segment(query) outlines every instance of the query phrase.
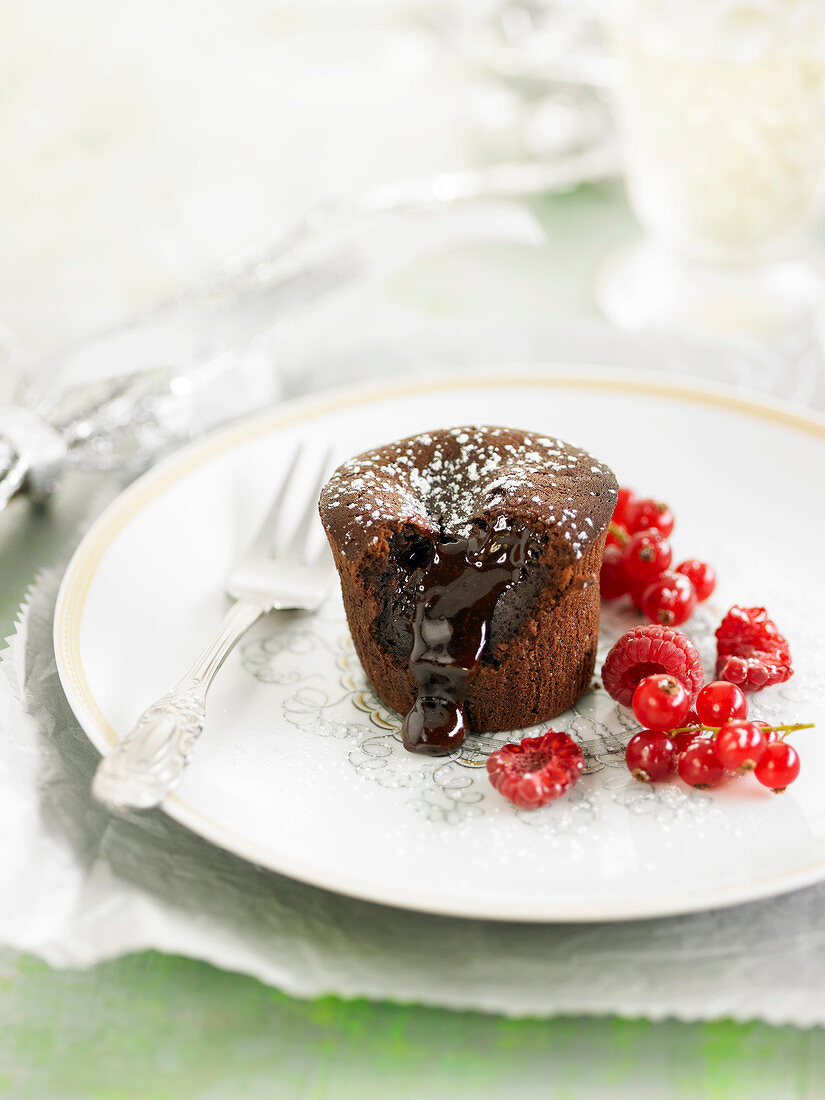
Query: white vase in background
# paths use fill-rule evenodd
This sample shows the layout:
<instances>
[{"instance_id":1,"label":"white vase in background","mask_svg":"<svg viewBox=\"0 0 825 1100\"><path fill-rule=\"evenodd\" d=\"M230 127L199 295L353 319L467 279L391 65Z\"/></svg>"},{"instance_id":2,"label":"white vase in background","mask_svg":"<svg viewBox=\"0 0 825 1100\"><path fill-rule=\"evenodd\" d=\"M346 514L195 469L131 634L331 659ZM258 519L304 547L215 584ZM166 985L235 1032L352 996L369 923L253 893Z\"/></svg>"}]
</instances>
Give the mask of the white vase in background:
<instances>
[{"instance_id":1,"label":"white vase in background","mask_svg":"<svg viewBox=\"0 0 825 1100\"><path fill-rule=\"evenodd\" d=\"M822 289L814 256L815 232L825 204L825 4L810 0L615 0L605 21L616 64L615 112L622 139L624 172L630 202L646 237L609 258L597 284L599 299L608 316L629 328L670 324L770 333L816 305Z\"/></svg>"}]
</instances>

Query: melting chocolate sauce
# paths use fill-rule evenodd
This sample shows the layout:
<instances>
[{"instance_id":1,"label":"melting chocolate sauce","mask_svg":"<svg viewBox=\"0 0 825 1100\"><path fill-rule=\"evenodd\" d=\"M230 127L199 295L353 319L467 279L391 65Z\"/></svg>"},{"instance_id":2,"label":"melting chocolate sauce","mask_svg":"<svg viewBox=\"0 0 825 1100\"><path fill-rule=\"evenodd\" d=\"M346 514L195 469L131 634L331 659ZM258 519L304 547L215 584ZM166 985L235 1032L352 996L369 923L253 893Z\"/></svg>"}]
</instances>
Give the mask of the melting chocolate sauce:
<instances>
[{"instance_id":1,"label":"melting chocolate sauce","mask_svg":"<svg viewBox=\"0 0 825 1100\"><path fill-rule=\"evenodd\" d=\"M404 721L402 734L404 747L410 751L431 755L445 755L461 745L469 729L463 704L467 689L479 666L496 602L505 589L518 579L534 544L527 532L515 533L506 529L506 519L502 516L491 530L464 540L438 541L428 564L412 574L417 596L412 620L413 642L409 665L417 684L417 699Z\"/></svg>"}]
</instances>

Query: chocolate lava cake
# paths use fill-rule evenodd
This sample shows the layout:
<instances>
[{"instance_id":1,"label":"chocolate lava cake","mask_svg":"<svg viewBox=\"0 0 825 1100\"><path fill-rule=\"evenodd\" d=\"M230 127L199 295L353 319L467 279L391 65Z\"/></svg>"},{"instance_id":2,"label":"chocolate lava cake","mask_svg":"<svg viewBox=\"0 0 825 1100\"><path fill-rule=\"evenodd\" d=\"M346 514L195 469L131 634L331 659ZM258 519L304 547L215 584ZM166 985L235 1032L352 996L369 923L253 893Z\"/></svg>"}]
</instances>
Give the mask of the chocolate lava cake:
<instances>
[{"instance_id":1,"label":"chocolate lava cake","mask_svg":"<svg viewBox=\"0 0 825 1100\"><path fill-rule=\"evenodd\" d=\"M515 729L546 721L568 709L588 687L595 663L600 611L599 575L607 528L616 501L618 484L611 470L583 450L542 434L501 427L466 426L423 433L366 452L340 466L321 492L320 513L340 577L346 614L358 656L378 697L405 717L403 739L408 750L436 755L450 753L471 732Z\"/></svg>"}]
</instances>

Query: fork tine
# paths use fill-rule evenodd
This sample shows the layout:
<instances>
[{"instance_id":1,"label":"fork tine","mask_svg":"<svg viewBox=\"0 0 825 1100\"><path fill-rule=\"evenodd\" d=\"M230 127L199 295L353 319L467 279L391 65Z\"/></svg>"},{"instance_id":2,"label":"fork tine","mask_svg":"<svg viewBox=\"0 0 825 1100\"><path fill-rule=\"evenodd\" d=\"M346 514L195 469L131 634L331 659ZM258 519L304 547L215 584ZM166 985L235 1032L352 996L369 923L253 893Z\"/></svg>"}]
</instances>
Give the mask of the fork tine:
<instances>
[{"instance_id":1,"label":"fork tine","mask_svg":"<svg viewBox=\"0 0 825 1100\"><path fill-rule=\"evenodd\" d=\"M306 445L302 442L296 446L280 486L273 500L265 517L258 528L257 532L248 548L247 553L267 553L272 541L275 525L281 510L291 482L293 478Z\"/></svg>"},{"instance_id":2,"label":"fork tine","mask_svg":"<svg viewBox=\"0 0 825 1100\"><path fill-rule=\"evenodd\" d=\"M334 450L330 447L325 452L312 490L308 493L304 509L296 524L288 544L279 551L286 555L305 555L309 541L313 531L314 522L317 518L318 500L320 492L329 475L333 458Z\"/></svg>"}]
</instances>

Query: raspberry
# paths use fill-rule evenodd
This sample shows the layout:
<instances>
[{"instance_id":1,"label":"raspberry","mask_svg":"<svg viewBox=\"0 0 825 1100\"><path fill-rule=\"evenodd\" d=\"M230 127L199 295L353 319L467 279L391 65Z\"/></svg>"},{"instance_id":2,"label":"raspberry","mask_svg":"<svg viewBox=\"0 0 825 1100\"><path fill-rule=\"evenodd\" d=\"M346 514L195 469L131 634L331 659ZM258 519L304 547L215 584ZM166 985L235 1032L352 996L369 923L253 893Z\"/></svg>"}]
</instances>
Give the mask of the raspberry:
<instances>
[{"instance_id":1,"label":"raspberry","mask_svg":"<svg viewBox=\"0 0 825 1100\"><path fill-rule=\"evenodd\" d=\"M559 797L573 786L585 768L583 754L577 743L566 733L549 730L544 735L536 738L523 738L519 744L507 744L489 756L486 765L490 781L494 788L511 802L523 809L538 808Z\"/></svg>"},{"instance_id":2,"label":"raspberry","mask_svg":"<svg viewBox=\"0 0 825 1100\"><path fill-rule=\"evenodd\" d=\"M717 644L717 678L737 684L743 692L754 692L769 686L787 681L793 674L789 646L764 608L747 608L735 606L729 610L716 632Z\"/></svg>"},{"instance_id":3,"label":"raspberry","mask_svg":"<svg viewBox=\"0 0 825 1100\"><path fill-rule=\"evenodd\" d=\"M686 636L668 627L654 624L637 627L625 633L616 643L608 654L602 669L603 684L609 695L622 705L630 707L635 689L641 680L650 675L664 673L675 677L686 687L692 702L696 697L704 681L700 658L695 646Z\"/></svg>"}]
</instances>

